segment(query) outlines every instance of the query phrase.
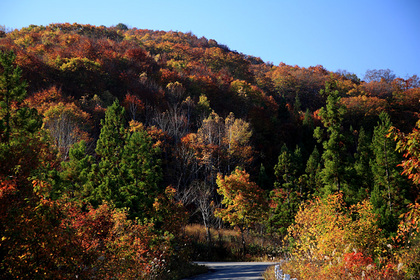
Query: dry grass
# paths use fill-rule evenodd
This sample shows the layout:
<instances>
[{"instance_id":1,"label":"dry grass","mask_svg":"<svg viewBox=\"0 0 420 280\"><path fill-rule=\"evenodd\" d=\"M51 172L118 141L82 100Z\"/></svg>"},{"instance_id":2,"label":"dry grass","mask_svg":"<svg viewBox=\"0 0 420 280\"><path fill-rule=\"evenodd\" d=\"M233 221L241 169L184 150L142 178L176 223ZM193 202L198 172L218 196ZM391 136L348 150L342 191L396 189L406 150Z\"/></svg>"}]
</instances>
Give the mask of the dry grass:
<instances>
[{"instance_id":1,"label":"dry grass","mask_svg":"<svg viewBox=\"0 0 420 280\"><path fill-rule=\"evenodd\" d=\"M264 273L263 275L264 279L265 280L276 280L275 275L274 266L270 266Z\"/></svg>"},{"instance_id":2,"label":"dry grass","mask_svg":"<svg viewBox=\"0 0 420 280\"><path fill-rule=\"evenodd\" d=\"M274 261L280 254L279 246L268 237L258 236L246 232L244 236L248 253L244 256L242 254L242 250L241 235L238 231L230 229L218 229L210 228L211 238L211 245L215 252L218 252L228 259L242 259L260 261ZM197 224L186 225L183 232L196 244L203 247L208 246L206 229L203 225ZM200 250L202 256L204 254L203 249Z\"/></svg>"},{"instance_id":3,"label":"dry grass","mask_svg":"<svg viewBox=\"0 0 420 280\"><path fill-rule=\"evenodd\" d=\"M196 241L203 242L203 243L207 241L207 234L206 230L204 226L199 224L190 224L192 225L187 225L184 229L186 235L195 239ZM210 231L212 240L216 240L231 241L235 239L241 238L239 232L233 230L227 229L218 229L210 228Z\"/></svg>"}]
</instances>

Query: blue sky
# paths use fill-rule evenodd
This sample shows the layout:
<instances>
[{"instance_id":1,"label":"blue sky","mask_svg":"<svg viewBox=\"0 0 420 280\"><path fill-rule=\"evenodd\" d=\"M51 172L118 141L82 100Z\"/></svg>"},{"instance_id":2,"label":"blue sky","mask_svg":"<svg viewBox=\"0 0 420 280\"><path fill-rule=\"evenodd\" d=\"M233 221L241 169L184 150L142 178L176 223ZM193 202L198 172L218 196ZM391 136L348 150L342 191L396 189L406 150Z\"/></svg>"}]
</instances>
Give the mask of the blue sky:
<instances>
[{"instance_id":1,"label":"blue sky","mask_svg":"<svg viewBox=\"0 0 420 280\"><path fill-rule=\"evenodd\" d=\"M260 57L265 61L277 65L282 62L303 67L322 65L328 70L333 71L341 69L357 74L362 79L367 69L392 69L397 76L404 78L416 74L420 77L420 0L412 0L260 0L256 1L238 0L137 0L133 1L123 0L74 0L70 1L54 0L0 0L0 24L12 29L25 27L31 24L46 25L53 23L75 22L96 25L110 26L123 23L130 27L155 30L191 32L199 37L205 37L226 45L231 49L246 54Z\"/></svg>"}]
</instances>

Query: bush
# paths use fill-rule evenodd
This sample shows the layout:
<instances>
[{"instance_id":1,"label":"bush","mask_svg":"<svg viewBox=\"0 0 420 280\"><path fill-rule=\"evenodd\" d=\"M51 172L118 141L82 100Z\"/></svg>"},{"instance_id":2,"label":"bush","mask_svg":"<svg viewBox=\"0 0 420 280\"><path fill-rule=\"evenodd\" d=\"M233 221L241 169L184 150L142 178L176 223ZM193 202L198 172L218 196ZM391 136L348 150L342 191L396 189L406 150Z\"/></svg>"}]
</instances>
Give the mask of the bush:
<instances>
[{"instance_id":1,"label":"bush","mask_svg":"<svg viewBox=\"0 0 420 280\"><path fill-rule=\"evenodd\" d=\"M289 274L300 279L370 279L402 279L397 266L391 260L379 254L384 250L383 246L385 240L381 239L380 230L376 224L377 218L369 201L365 201L350 208L346 207L341 192L322 199L318 198L307 203L296 215L295 224L288 228L288 239L292 243L291 252L291 260L283 265L283 269ZM378 267L374 262L375 258L379 263Z\"/></svg>"}]
</instances>

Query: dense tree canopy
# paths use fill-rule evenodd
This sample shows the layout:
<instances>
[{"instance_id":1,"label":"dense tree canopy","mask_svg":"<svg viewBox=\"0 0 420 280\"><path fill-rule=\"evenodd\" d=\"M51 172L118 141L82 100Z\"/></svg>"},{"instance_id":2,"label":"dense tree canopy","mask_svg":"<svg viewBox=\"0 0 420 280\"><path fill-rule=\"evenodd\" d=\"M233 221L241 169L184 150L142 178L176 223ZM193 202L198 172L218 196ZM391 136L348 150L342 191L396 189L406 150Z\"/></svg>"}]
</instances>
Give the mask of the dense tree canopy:
<instances>
[{"instance_id":1,"label":"dense tree canopy","mask_svg":"<svg viewBox=\"0 0 420 280\"><path fill-rule=\"evenodd\" d=\"M258 58L233 51L211 39L199 38L191 33L157 31L133 28L121 23L111 27L64 23L30 27L0 33L0 231L1 277L24 277L37 270L53 279L61 269L72 277L79 274L80 263L86 263L86 277L111 277L113 268L118 277L162 277L162 269L168 269L173 263L164 264L156 254L183 259L171 250L182 245L180 230L186 221L204 223L211 240L210 227L238 227L242 232L264 235L277 240L283 245L288 245L293 256L307 262L308 247L314 252L313 258L323 266L325 257L331 258L333 265L328 271L344 277L376 265L377 271L400 260L403 268L390 267L388 272L409 273L418 269L418 265L408 260L412 255L398 246L409 240L418 252L418 237L410 233L418 230L419 168L418 159L419 79L416 75L404 78L398 77L389 69L369 70L363 79L344 70L333 73L319 65L306 68L282 63L275 66ZM52 260L65 246L72 247L62 259ZM144 265L146 275L138 275L134 267ZM47 231L61 233L63 239L53 239ZM375 234L375 245L368 242L368 232ZM172 213L178 222L169 222L166 216ZM380 244L394 244L392 253ZM156 257L159 264L152 268L150 261ZM340 242L333 244L334 235L341 236ZM326 249L332 244L338 255ZM345 248L361 251L351 255ZM32 228L37 234L30 240ZM127 270L116 269L120 263ZM305 243L308 237L316 243ZM314 236L312 230L321 230Z\"/></svg>"}]
</instances>

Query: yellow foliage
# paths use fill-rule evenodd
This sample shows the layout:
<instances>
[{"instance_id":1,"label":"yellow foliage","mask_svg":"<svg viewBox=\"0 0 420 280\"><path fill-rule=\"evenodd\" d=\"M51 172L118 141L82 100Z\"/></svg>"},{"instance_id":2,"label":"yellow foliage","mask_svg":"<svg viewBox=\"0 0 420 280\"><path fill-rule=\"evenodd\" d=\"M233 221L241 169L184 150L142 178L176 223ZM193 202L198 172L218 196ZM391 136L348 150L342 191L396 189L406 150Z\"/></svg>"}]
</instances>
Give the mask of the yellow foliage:
<instances>
[{"instance_id":1,"label":"yellow foliage","mask_svg":"<svg viewBox=\"0 0 420 280\"><path fill-rule=\"evenodd\" d=\"M289 270L291 266L294 273L300 275L315 275L324 271L332 271L336 270L342 273L341 269L347 265L345 259L350 257L357 252L364 263L378 252L383 241L380 236L380 230L376 224L377 216L373 212L372 204L367 200L350 207L346 207L344 202L342 193L335 193L323 199L319 198L309 202L300 209L295 218L295 224L289 227L288 232L288 238L293 243L293 247L291 251L292 256L292 260L289 265Z\"/></svg>"}]
</instances>

